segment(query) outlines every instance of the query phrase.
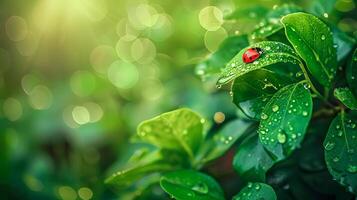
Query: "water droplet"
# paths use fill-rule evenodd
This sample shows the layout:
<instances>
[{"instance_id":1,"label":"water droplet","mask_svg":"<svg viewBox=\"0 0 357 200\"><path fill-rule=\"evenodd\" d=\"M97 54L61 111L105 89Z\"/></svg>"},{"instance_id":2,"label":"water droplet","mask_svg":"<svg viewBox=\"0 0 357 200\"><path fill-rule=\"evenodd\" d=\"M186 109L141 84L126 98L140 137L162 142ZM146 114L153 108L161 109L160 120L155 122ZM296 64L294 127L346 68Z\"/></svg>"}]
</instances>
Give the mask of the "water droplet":
<instances>
[{"instance_id":1,"label":"water droplet","mask_svg":"<svg viewBox=\"0 0 357 200\"><path fill-rule=\"evenodd\" d=\"M140 133L139 131L139 136L143 136L142 137L146 136L146 132L145 131L141 131Z\"/></svg>"},{"instance_id":2,"label":"water droplet","mask_svg":"<svg viewBox=\"0 0 357 200\"><path fill-rule=\"evenodd\" d=\"M303 85L305 89L309 89L311 87L310 84L305 84Z\"/></svg>"},{"instance_id":3,"label":"water droplet","mask_svg":"<svg viewBox=\"0 0 357 200\"><path fill-rule=\"evenodd\" d=\"M277 105L273 105L272 107L272 111L275 112L277 112L279 110L279 106Z\"/></svg>"},{"instance_id":4,"label":"water droplet","mask_svg":"<svg viewBox=\"0 0 357 200\"><path fill-rule=\"evenodd\" d=\"M256 184L255 187L256 190L259 190L261 188L260 184Z\"/></svg>"},{"instance_id":5,"label":"water droplet","mask_svg":"<svg viewBox=\"0 0 357 200\"><path fill-rule=\"evenodd\" d=\"M303 111L302 114L304 116L308 116L308 112L307 111Z\"/></svg>"},{"instance_id":6,"label":"water droplet","mask_svg":"<svg viewBox=\"0 0 357 200\"><path fill-rule=\"evenodd\" d=\"M329 17L328 13L325 13L322 15L326 18L328 18Z\"/></svg>"},{"instance_id":7,"label":"water droplet","mask_svg":"<svg viewBox=\"0 0 357 200\"><path fill-rule=\"evenodd\" d=\"M325 144L324 148L325 146L325 150L330 151L328 150L332 150L335 146L335 143L333 142L329 142L329 141Z\"/></svg>"},{"instance_id":8,"label":"water droplet","mask_svg":"<svg viewBox=\"0 0 357 200\"><path fill-rule=\"evenodd\" d=\"M338 133L338 136L342 136L343 134L342 130L341 132L340 130Z\"/></svg>"},{"instance_id":9,"label":"water droplet","mask_svg":"<svg viewBox=\"0 0 357 200\"><path fill-rule=\"evenodd\" d=\"M267 117L269 116L264 113L261 114L261 119L265 120L265 119L269 118Z\"/></svg>"},{"instance_id":10,"label":"water droplet","mask_svg":"<svg viewBox=\"0 0 357 200\"><path fill-rule=\"evenodd\" d=\"M207 185L204 183L200 182L196 184L192 187L192 191L193 190L199 193L206 194L207 194L209 190Z\"/></svg>"},{"instance_id":11,"label":"water droplet","mask_svg":"<svg viewBox=\"0 0 357 200\"><path fill-rule=\"evenodd\" d=\"M277 138L278 142L282 144L286 142L286 135L284 133L280 132L279 134L278 132Z\"/></svg>"},{"instance_id":12,"label":"water droplet","mask_svg":"<svg viewBox=\"0 0 357 200\"><path fill-rule=\"evenodd\" d=\"M194 197L196 195L192 192L188 191L187 194L188 197Z\"/></svg>"},{"instance_id":13,"label":"water droplet","mask_svg":"<svg viewBox=\"0 0 357 200\"><path fill-rule=\"evenodd\" d=\"M304 74L302 73L304 72L300 71L296 73L295 76L298 77L302 76Z\"/></svg>"},{"instance_id":14,"label":"water droplet","mask_svg":"<svg viewBox=\"0 0 357 200\"><path fill-rule=\"evenodd\" d=\"M348 165L347 170L348 172L353 173L357 173L357 166L355 165Z\"/></svg>"},{"instance_id":15,"label":"water droplet","mask_svg":"<svg viewBox=\"0 0 357 200\"><path fill-rule=\"evenodd\" d=\"M200 121L201 124L205 123L205 119L202 118Z\"/></svg>"},{"instance_id":16,"label":"water droplet","mask_svg":"<svg viewBox=\"0 0 357 200\"><path fill-rule=\"evenodd\" d=\"M247 186L248 188L252 188L253 185L252 182L248 182Z\"/></svg>"},{"instance_id":17,"label":"water droplet","mask_svg":"<svg viewBox=\"0 0 357 200\"><path fill-rule=\"evenodd\" d=\"M333 162L338 162L340 159L338 157L334 157L333 160Z\"/></svg>"},{"instance_id":18,"label":"water droplet","mask_svg":"<svg viewBox=\"0 0 357 200\"><path fill-rule=\"evenodd\" d=\"M321 35L321 40L325 40L326 38L326 36L325 35Z\"/></svg>"}]
</instances>

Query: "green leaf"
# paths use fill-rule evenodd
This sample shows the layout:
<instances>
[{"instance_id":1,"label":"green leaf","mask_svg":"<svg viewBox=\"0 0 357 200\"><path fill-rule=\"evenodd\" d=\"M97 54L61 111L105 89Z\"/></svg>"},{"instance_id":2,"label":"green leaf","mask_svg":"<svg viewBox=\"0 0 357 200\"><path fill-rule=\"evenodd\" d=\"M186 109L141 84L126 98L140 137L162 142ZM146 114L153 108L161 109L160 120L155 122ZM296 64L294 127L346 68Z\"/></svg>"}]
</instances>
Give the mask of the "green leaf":
<instances>
[{"instance_id":1,"label":"green leaf","mask_svg":"<svg viewBox=\"0 0 357 200\"><path fill-rule=\"evenodd\" d=\"M202 63L201 63L196 67L195 72L198 76L204 77L219 73L221 72L221 71L225 66L240 50L248 45L247 35L241 35L239 36L231 36L225 39L220 45L217 51L212 54L207 60Z\"/></svg>"},{"instance_id":2,"label":"green leaf","mask_svg":"<svg viewBox=\"0 0 357 200\"><path fill-rule=\"evenodd\" d=\"M278 42L265 41L263 42L257 43L240 51L227 65L223 71L219 79L217 84L220 85L225 84L234 79L247 73L270 65L278 63L287 63L296 64L301 63L299 59L292 48L282 43ZM262 49L264 51L258 59L251 63L243 63L242 57L245 51L249 48L257 48L257 47Z\"/></svg>"},{"instance_id":3,"label":"green leaf","mask_svg":"<svg viewBox=\"0 0 357 200\"><path fill-rule=\"evenodd\" d=\"M283 26L281 22L280 21L281 18L286 15L292 13L301 11L303 10L299 7L295 5L291 4L285 4L283 5L278 7L274 7L267 15L264 20L259 23L256 28L252 33L251 37L253 40L257 38L265 38L275 33L283 28Z\"/></svg>"},{"instance_id":4,"label":"green leaf","mask_svg":"<svg viewBox=\"0 0 357 200\"><path fill-rule=\"evenodd\" d=\"M293 46L296 51L302 58L305 62L309 70L319 83L326 87L330 87L333 79L336 73L337 67L337 59L336 50L333 46L333 41L332 34L329 28L321 20L314 16L306 13L294 13L283 17L281 21L284 26L287 38Z\"/></svg>"},{"instance_id":5,"label":"green leaf","mask_svg":"<svg viewBox=\"0 0 357 200\"><path fill-rule=\"evenodd\" d=\"M344 60L349 54L353 49L356 42L355 40L342 31L337 27L332 25L330 25L333 33L334 45L337 51L337 59L339 63L344 61Z\"/></svg>"},{"instance_id":6,"label":"green leaf","mask_svg":"<svg viewBox=\"0 0 357 200\"><path fill-rule=\"evenodd\" d=\"M177 165L172 164L168 161L173 159L171 158L175 156L173 154L170 159L166 159L164 155L161 151L154 151L142 158L136 162L131 162L126 165L122 170L120 170L113 174L105 180L105 183L114 185L117 187L127 186L131 184L139 179L144 177L144 176L154 172L160 172L175 169Z\"/></svg>"},{"instance_id":7,"label":"green leaf","mask_svg":"<svg viewBox=\"0 0 357 200\"><path fill-rule=\"evenodd\" d=\"M240 144L236 153L234 157L233 164L234 169L236 170L240 177L246 180L257 181L261 181L265 182L265 175L268 170L273 166L274 162L267 151L264 148L259 139L258 134L256 134L247 138Z\"/></svg>"},{"instance_id":8,"label":"green leaf","mask_svg":"<svg viewBox=\"0 0 357 200\"><path fill-rule=\"evenodd\" d=\"M158 147L165 149L171 149L186 152L192 159L196 151L197 151L203 140L203 124L205 120L197 114L189 109L184 108L162 114L159 116L149 120L143 122L139 125L137 133L139 137L142 141L150 143Z\"/></svg>"},{"instance_id":9,"label":"green leaf","mask_svg":"<svg viewBox=\"0 0 357 200\"><path fill-rule=\"evenodd\" d=\"M235 79L232 86L233 101L235 105L241 109L246 115L254 119L260 119L261 112L268 101L278 90L287 85L292 83L292 77L284 74L280 74L266 69L260 69L248 73Z\"/></svg>"},{"instance_id":10,"label":"green leaf","mask_svg":"<svg viewBox=\"0 0 357 200\"><path fill-rule=\"evenodd\" d=\"M350 90L347 88L336 88L334 91L334 96L339 100L347 107L350 109L355 110L357 110L357 100Z\"/></svg>"},{"instance_id":11,"label":"green leaf","mask_svg":"<svg viewBox=\"0 0 357 200\"><path fill-rule=\"evenodd\" d=\"M276 200L277 198L275 192L272 187L264 183L248 183L248 185L241 190L238 195L234 196L233 199L234 200Z\"/></svg>"},{"instance_id":12,"label":"green leaf","mask_svg":"<svg viewBox=\"0 0 357 200\"><path fill-rule=\"evenodd\" d=\"M312 98L310 92L307 87L302 81L300 83L288 85L277 92L267 104L262 112L260 125L258 130L261 142L263 143L264 147L274 154L277 160L280 160L291 154L293 150L298 147L303 139L312 114Z\"/></svg>"},{"instance_id":13,"label":"green leaf","mask_svg":"<svg viewBox=\"0 0 357 200\"><path fill-rule=\"evenodd\" d=\"M357 48L356 48L352 56L352 58L350 62L348 63L346 71L346 76L348 84L351 90L354 94L356 97L357 95Z\"/></svg>"},{"instance_id":14,"label":"green leaf","mask_svg":"<svg viewBox=\"0 0 357 200\"><path fill-rule=\"evenodd\" d=\"M164 191L171 195L174 198L178 200L224 200L224 195L222 190L218 183L211 177L205 174L198 172L190 170L181 170L179 171L171 172L163 175L160 181L160 184Z\"/></svg>"},{"instance_id":15,"label":"green leaf","mask_svg":"<svg viewBox=\"0 0 357 200\"><path fill-rule=\"evenodd\" d=\"M342 185L347 187L349 191L357 194L357 155L356 157L357 149L357 117L351 114L347 114L343 112L335 118L332 122L324 142L325 152L325 160L329 171L336 180Z\"/></svg>"},{"instance_id":16,"label":"green leaf","mask_svg":"<svg viewBox=\"0 0 357 200\"><path fill-rule=\"evenodd\" d=\"M206 141L203 148L206 153L205 153L203 159L202 157L202 162L208 162L213 160L223 155L242 135L248 131L252 123L238 119L233 121L232 121L227 124L216 134L211 138Z\"/></svg>"}]
</instances>

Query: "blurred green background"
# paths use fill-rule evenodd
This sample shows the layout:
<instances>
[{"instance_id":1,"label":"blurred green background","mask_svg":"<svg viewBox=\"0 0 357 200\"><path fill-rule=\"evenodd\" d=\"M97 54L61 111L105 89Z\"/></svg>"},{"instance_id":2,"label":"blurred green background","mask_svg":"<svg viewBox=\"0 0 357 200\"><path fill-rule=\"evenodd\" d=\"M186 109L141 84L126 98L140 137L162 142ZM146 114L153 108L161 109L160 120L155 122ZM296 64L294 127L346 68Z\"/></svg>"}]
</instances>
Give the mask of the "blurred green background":
<instances>
[{"instance_id":1,"label":"blurred green background","mask_svg":"<svg viewBox=\"0 0 357 200\"><path fill-rule=\"evenodd\" d=\"M245 1L235 0L166 0L33 0L29 1L9 0L1 0L0 7L0 147L0 199L120 199L120 194L109 189L103 182L104 178L132 153L128 145L130 137L136 131L136 127L140 121L179 107L188 107L194 109L213 123L220 124L227 118L236 114L236 110L230 102L230 97L226 93L216 92L214 79L203 82L194 75L194 66L217 49L220 42L229 34L240 33L252 27L237 23L223 23L223 16L233 11L235 7L243 7L256 4L271 8L275 5L289 1L267 0ZM357 19L347 17L339 22L339 27L348 33L356 30ZM341 0L335 5L337 12L350 12L356 6L353 0Z\"/></svg>"}]
</instances>

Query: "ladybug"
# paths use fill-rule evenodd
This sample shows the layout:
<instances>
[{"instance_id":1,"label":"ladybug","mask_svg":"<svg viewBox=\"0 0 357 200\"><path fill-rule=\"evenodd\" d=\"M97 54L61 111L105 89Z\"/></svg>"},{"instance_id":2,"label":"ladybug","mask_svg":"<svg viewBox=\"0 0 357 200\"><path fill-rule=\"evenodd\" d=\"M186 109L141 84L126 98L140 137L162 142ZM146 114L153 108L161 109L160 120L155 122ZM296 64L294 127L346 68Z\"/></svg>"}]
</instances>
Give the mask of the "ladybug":
<instances>
[{"instance_id":1,"label":"ladybug","mask_svg":"<svg viewBox=\"0 0 357 200\"><path fill-rule=\"evenodd\" d=\"M242 59L244 63L250 63L258 59L263 52L264 51L260 48L256 47L257 48L250 48L246 50L243 54Z\"/></svg>"}]
</instances>

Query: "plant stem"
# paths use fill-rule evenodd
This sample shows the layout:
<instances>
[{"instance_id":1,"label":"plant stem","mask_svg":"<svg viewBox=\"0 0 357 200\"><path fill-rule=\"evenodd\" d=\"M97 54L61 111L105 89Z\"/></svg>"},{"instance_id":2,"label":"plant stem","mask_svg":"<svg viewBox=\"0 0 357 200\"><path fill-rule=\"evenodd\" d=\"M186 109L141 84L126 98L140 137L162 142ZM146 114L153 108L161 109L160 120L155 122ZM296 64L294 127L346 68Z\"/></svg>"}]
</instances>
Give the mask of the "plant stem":
<instances>
[{"instance_id":1,"label":"plant stem","mask_svg":"<svg viewBox=\"0 0 357 200\"><path fill-rule=\"evenodd\" d=\"M303 73L305 78L308 82L311 87L311 89L319 98L324 99L324 98L317 89L316 89L308 75L308 74L303 64L301 62L299 65Z\"/></svg>"}]
</instances>

